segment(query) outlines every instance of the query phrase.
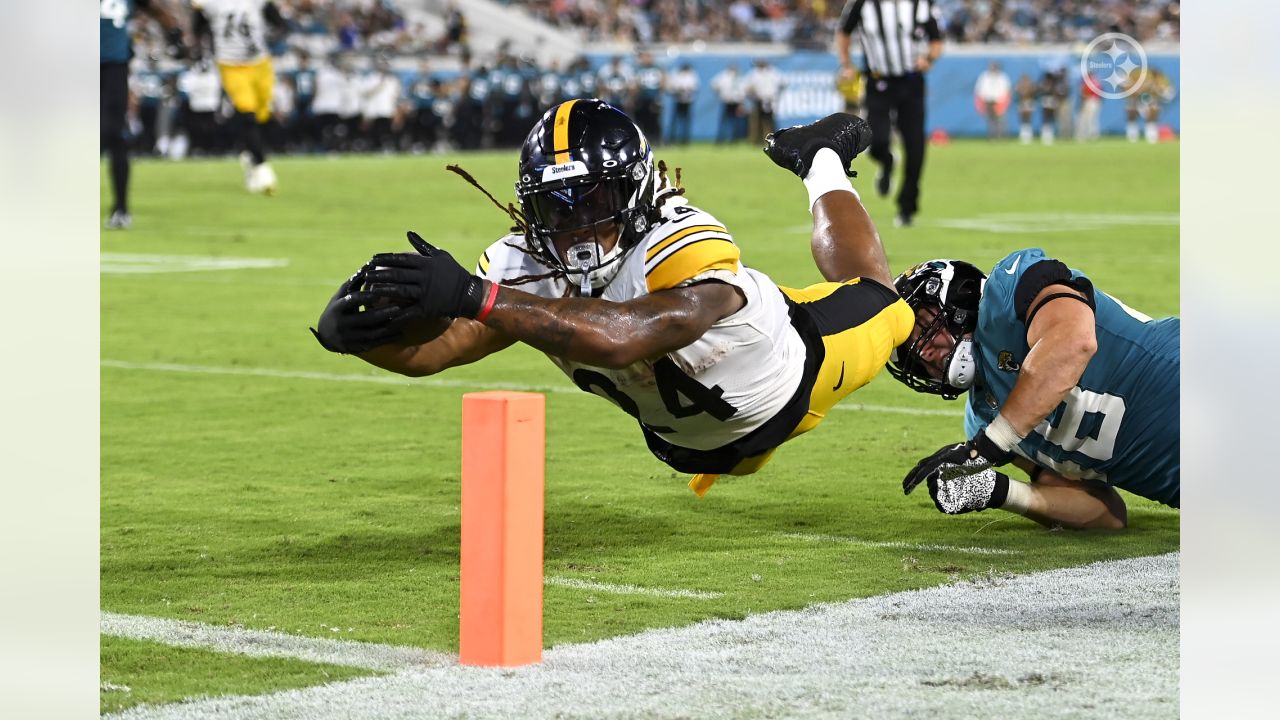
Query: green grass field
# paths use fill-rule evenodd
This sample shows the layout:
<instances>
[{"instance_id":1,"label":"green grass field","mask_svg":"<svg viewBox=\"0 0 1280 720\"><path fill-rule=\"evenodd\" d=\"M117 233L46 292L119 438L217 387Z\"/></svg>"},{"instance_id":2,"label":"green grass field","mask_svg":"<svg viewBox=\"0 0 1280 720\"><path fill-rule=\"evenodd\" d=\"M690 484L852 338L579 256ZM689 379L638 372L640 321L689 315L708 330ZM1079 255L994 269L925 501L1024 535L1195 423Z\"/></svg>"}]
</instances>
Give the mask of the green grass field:
<instances>
[{"instance_id":1,"label":"green grass field","mask_svg":"<svg viewBox=\"0 0 1280 720\"><path fill-rule=\"evenodd\" d=\"M551 585L545 589L546 646L921 587L992 572L1018 573L1177 550L1179 517L1129 495L1130 528L1122 532L1051 532L1004 512L941 517L923 491L904 499L899 480L920 456L961 435L961 405L913 393L884 375L851 398L816 431L789 443L758 476L723 479L700 501L677 475L651 457L631 419L597 397L578 392L540 353L520 347L434 379L396 385L360 381L392 375L322 350L307 332L337 284L376 251L408 249L403 232L412 228L468 264L510 224L487 200L443 167L458 161L503 199L512 195L514 152L453 156L276 159L282 192L272 199L246 195L235 161L134 164L132 231L102 234L101 335L101 606L108 611L456 652L458 597L460 396L466 391L508 384L547 388L546 574L595 582L724 593L718 600L611 594ZM871 190L874 168L862 160L855 185L878 223L895 273L922 259L958 256L987 269L1011 250L1036 245L1088 273L1097 286L1154 317L1178 313L1178 146L1123 144L1035 146L959 142L930 149L918 226L894 229L892 205ZM682 171L690 200L724 220L742 248L744 262L788 286L819 281L808 251L809 218L802 185L754 149L695 147L658 154ZM327 681L354 673L287 660L245 659L104 636L102 662L103 691L103 711L203 695L254 693ZM228 269L182 272L173 256L220 260ZM954 546L956 551L903 549L882 544L892 542ZM288 261L271 267L237 268L238 258ZM818 535L853 537L881 545L825 542ZM1002 555L958 551L970 547L1017 551ZM109 183L103 173L102 209L109 208Z\"/></svg>"}]
</instances>

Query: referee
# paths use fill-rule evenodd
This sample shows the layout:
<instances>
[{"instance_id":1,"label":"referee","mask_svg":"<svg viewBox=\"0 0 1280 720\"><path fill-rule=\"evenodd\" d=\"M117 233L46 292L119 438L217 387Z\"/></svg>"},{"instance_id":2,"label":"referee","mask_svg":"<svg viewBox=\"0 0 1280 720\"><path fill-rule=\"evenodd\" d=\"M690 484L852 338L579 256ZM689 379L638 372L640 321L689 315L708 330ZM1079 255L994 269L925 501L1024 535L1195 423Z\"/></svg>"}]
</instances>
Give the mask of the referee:
<instances>
[{"instance_id":1,"label":"referee","mask_svg":"<svg viewBox=\"0 0 1280 720\"><path fill-rule=\"evenodd\" d=\"M841 65L839 79L847 81L856 74L850 59L851 36L856 31L860 37L866 74L866 112L872 135L870 154L882 168L877 180L877 190L882 197L889 193L894 157L890 150L891 116L896 117L896 125L902 138L905 156L902 183L897 196L897 226L910 226L918 209L919 185L925 153L925 74L941 54L942 42L933 0L846 0L835 37L837 57Z\"/></svg>"}]
</instances>

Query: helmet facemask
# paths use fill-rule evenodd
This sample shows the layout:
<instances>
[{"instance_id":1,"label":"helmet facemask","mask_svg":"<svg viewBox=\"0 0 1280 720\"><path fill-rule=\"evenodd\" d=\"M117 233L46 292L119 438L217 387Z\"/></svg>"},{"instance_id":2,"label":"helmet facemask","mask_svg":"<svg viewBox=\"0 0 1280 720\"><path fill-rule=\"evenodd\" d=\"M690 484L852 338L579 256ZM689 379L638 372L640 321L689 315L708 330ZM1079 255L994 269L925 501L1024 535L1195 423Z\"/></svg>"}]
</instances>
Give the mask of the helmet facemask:
<instances>
[{"instance_id":1,"label":"helmet facemask","mask_svg":"<svg viewBox=\"0 0 1280 720\"><path fill-rule=\"evenodd\" d=\"M977 366L972 336L978 322L978 303L985 277L976 267L959 261L932 261L911 269L896 279L895 288L915 313L925 308L934 309L934 316L915 339L894 349L887 367L893 377L917 392L941 395L944 399L954 399L971 387L976 377ZM934 377L921 354L942 331L949 333L954 341L951 351L942 360L943 377Z\"/></svg>"},{"instance_id":2,"label":"helmet facemask","mask_svg":"<svg viewBox=\"0 0 1280 720\"><path fill-rule=\"evenodd\" d=\"M581 290L585 296L604 287L616 276L624 254L648 228L647 219L637 212L635 201L636 184L627 177L615 177L594 182L590 180L553 189L530 193L521 198L529 225L531 238ZM576 241L561 253L554 242L554 236L573 234ZM604 252L602 241L612 235L615 239L612 248Z\"/></svg>"}]
</instances>

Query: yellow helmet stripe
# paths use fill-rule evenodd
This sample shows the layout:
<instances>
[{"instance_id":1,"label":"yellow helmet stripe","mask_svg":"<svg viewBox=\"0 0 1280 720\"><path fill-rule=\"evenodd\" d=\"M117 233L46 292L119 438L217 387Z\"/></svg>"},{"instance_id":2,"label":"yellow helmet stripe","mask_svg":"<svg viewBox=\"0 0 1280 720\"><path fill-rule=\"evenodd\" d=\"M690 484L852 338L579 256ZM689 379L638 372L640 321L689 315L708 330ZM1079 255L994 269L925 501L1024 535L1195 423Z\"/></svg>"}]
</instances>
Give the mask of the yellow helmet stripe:
<instances>
[{"instance_id":1,"label":"yellow helmet stripe","mask_svg":"<svg viewBox=\"0 0 1280 720\"><path fill-rule=\"evenodd\" d=\"M556 164L562 164L570 161L569 150L569 122L570 112L573 106L578 100L574 99L564 102L558 107L553 125L553 148Z\"/></svg>"}]
</instances>

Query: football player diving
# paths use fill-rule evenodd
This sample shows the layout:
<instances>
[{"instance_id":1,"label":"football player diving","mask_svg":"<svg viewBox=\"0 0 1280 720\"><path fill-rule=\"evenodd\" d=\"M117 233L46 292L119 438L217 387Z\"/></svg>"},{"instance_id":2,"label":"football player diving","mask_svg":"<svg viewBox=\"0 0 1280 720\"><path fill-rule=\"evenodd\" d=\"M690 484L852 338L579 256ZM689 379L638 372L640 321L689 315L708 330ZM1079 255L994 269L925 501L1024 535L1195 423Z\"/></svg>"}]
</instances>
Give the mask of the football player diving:
<instances>
[{"instance_id":1,"label":"football player diving","mask_svg":"<svg viewBox=\"0 0 1280 720\"><path fill-rule=\"evenodd\" d=\"M967 391L965 430L968 442L947 445L920 461L902 480L905 494L924 481L938 510L949 515L1000 507L1050 527L1123 528L1127 523L1126 507L1115 487L1179 508L1179 464L1180 324L1176 317L1153 320L1094 287L1085 275L1033 248L1008 254L987 276L971 264L956 260L934 260L917 265L896 278L895 287L917 315L909 341L895 350L887 369L911 389L952 399ZM995 468L1011 462L1030 474L1030 484L1011 479Z\"/></svg>"},{"instance_id":2,"label":"football player diving","mask_svg":"<svg viewBox=\"0 0 1280 720\"><path fill-rule=\"evenodd\" d=\"M379 253L337 290L313 331L326 350L353 354L378 367L409 376L429 375L482 358L520 341L541 350L582 390L602 396L636 419L652 453L677 471L693 474L689 487L702 496L721 474L742 475L758 471L783 442L817 427L834 404L872 379L912 330L914 315L895 291L878 232L848 180L846 168L870 144L870 131L864 120L844 113L769 135L765 152L772 161L804 179L814 220L811 251L824 281L802 289L783 288L744 264L725 224L687 201L682 189L672 185L642 131L623 112L598 99L576 99L549 108L529 133L520 155L516 188L520 209L510 208L519 229L493 243L470 273L444 251L409 233L416 253ZM411 327L425 318L453 318L438 338L412 337Z\"/></svg>"}]
</instances>

